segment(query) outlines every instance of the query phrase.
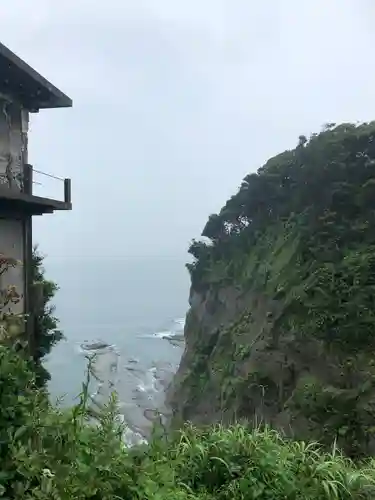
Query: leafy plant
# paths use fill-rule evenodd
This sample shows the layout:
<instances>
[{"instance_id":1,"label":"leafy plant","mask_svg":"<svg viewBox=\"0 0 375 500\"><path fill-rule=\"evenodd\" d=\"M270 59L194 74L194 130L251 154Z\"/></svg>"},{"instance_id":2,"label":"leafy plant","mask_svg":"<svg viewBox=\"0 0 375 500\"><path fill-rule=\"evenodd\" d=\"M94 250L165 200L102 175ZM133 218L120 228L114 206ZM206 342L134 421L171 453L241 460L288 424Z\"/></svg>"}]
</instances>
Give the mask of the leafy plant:
<instances>
[{"instance_id":1,"label":"leafy plant","mask_svg":"<svg viewBox=\"0 0 375 500\"><path fill-rule=\"evenodd\" d=\"M216 426L205 429L197 429L188 425L179 431L162 438L156 436L148 445L127 449L122 441L123 429L118 423L116 400L114 396L93 423L87 406L89 377L84 384L79 402L74 408L61 410L50 405L46 393L36 387L34 375L25 361L10 347L0 346L0 459L0 498L35 500L105 499L166 500L185 499L216 500L258 498L274 500L287 498L306 499L328 499L372 498L375 493L375 469L371 461L358 467L342 456L335 448L330 452L323 453L317 444L289 441L268 428L249 430L243 426L237 425L227 428Z\"/></svg>"},{"instance_id":2,"label":"leafy plant","mask_svg":"<svg viewBox=\"0 0 375 500\"><path fill-rule=\"evenodd\" d=\"M49 354L54 345L63 339L63 334L58 328L59 321L55 315L55 307L51 302L58 290L57 284L50 280L46 279L43 264L44 256L39 252L37 247L34 247L32 258L32 274L33 282L42 287L42 302L40 310L38 312L34 326L35 344L35 350L34 357L35 361L36 381L39 386L44 386L50 379L50 374L42 364L43 358Z\"/></svg>"}]
</instances>

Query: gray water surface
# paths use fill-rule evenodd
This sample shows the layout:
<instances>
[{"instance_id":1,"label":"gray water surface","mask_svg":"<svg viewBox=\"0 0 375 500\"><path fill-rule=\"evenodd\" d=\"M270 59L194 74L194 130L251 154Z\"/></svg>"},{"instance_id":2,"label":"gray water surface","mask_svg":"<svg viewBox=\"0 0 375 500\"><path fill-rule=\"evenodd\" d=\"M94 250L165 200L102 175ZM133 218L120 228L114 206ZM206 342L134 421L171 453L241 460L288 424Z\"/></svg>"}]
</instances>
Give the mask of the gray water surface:
<instances>
[{"instance_id":1,"label":"gray water surface","mask_svg":"<svg viewBox=\"0 0 375 500\"><path fill-rule=\"evenodd\" d=\"M182 334L188 295L189 278L182 259L146 259L116 260L101 267L99 262L91 261L56 262L46 259L47 274L59 284L60 290L56 297L56 314L60 319L66 339L55 347L45 362L52 376L49 387L52 399L64 396L63 404L71 404L79 393L87 365L86 355L96 353L95 372L103 382L93 381L92 390L96 398L103 402L113 389L117 390L125 421L134 430L146 433L151 424L144 415L146 409L163 408L165 386L169 383L179 363L183 348L180 342L170 342L165 337Z\"/></svg>"}]
</instances>

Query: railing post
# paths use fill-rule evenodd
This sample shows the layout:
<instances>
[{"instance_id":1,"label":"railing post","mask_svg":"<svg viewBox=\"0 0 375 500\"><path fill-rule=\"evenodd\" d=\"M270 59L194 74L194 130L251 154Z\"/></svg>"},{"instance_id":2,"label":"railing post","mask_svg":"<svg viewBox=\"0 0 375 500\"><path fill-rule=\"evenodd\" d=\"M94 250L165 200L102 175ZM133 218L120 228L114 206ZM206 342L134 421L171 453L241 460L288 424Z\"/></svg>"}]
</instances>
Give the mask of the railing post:
<instances>
[{"instance_id":1,"label":"railing post","mask_svg":"<svg viewBox=\"0 0 375 500\"><path fill-rule=\"evenodd\" d=\"M64 181L64 202L67 203L71 203L71 179L67 178L65 178Z\"/></svg>"},{"instance_id":2,"label":"railing post","mask_svg":"<svg viewBox=\"0 0 375 500\"><path fill-rule=\"evenodd\" d=\"M24 193L32 195L33 174L33 169L32 165L28 164L24 164L23 169L23 191Z\"/></svg>"}]
</instances>

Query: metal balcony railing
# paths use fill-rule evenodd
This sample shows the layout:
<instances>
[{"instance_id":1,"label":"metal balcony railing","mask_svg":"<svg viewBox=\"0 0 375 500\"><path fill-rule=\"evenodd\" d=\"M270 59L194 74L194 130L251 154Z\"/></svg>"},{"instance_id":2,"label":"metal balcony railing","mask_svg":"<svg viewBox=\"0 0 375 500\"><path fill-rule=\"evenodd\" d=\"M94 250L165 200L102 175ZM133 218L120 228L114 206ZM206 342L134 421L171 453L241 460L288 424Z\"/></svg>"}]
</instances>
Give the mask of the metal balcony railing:
<instances>
[{"instance_id":1,"label":"metal balcony railing","mask_svg":"<svg viewBox=\"0 0 375 500\"><path fill-rule=\"evenodd\" d=\"M71 179L59 177L33 168L31 164L24 164L21 171L15 172L7 169L7 171L0 174L0 186L6 186L10 189L13 189L32 196L35 196L34 190L34 186L43 186L43 178L54 179L63 184L64 202L71 204ZM37 174L38 180L34 180L35 174ZM48 196L42 196L46 198Z\"/></svg>"}]
</instances>

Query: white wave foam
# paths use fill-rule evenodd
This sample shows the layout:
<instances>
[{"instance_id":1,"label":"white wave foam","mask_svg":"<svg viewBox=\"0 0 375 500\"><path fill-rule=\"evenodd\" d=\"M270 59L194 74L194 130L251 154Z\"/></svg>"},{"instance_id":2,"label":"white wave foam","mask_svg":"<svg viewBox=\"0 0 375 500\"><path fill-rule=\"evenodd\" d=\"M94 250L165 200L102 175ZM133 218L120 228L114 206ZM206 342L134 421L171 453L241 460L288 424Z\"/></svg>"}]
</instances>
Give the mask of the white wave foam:
<instances>
[{"instance_id":1,"label":"white wave foam","mask_svg":"<svg viewBox=\"0 0 375 500\"><path fill-rule=\"evenodd\" d=\"M166 331L155 332L153 333L140 335L138 338L149 338L160 339L164 339L168 340L173 338L176 334L177 336L179 332L177 332L169 330L164 330Z\"/></svg>"},{"instance_id":2,"label":"white wave foam","mask_svg":"<svg viewBox=\"0 0 375 500\"><path fill-rule=\"evenodd\" d=\"M166 330L168 331L156 332L154 333L150 336L164 339L165 338L169 338L173 337L174 333L175 332L170 331Z\"/></svg>"},{"instance_id":3,"label":"white wave foam","mask_svg":"<svg viewBox=\"0 0 375 500\"><path fill-rule=\"evenodd\" d=\"M179 328L179 330L183 330L185 326L185 318L177 318L179 319L175 319L174 322Z\"/></svg>"},{"instance_id":4,"label":"white wave foam","mask_svg":"<svg viewBox=\"0 0 375 500\"><path fill-rule=\"evenodd\" d=\"M147 444L147 440L143 437L141 433L138 432L133 430L129 427L125 426L123 434L123 440L126 447L131 448L131 447L143 444Z\"/></svg>"},{"instance_id":5,"label":"white wave foam","mask_svg":"<svg viewBox=\"0 0 375 500\"><path fill-rule=\"evenodd\" d=\"M107 403L111 393L115 390L121 398L119 402L120 419L124 426L124 445L130 447L140 443L145 443L151 428L151 423L144 414L144 410L155 412L164 412L164 390L176 368L169 363L159 359L147 366L143 366L142 359L128 357L122 364L120 353L115 344L108 344L101 339L91 341L86 340L75 346L78 352L86 357L95 356L92 366L92 386L90 386L91 400L94 407L101 407ZM185 322L184 318L177 318L162 330L142 337L165 339L171 342L177 336L181 337ZM120 386L119 382L125 385Z\"/></svg>"},{"instance_id":6,"label":"white wave foam","mask_svg":"<svg viewBox=\"0 0 375 500\"><path fill-rule=\"evenodd\" d=\"M157 389L156 386L157 381L156 376L156 367L152 367L145 372L145 378L142 380L140 382L137 386L137 390L143 393L147 394L156 392Z\"/></svg>"},{"instance_id":7,"label":"white wave foam","mask_svg":"<svg viewBox=\"0 0 375 500\"><path fill-rule=\"evenodd\" d=\"M177 336L180 337L184 329L185 323L185 318L175 318L170 324L170 329L168 329L148 334L143 334L138 337L142 338L154 338L170 340Z\"/></svg>"},{"instance_id":8,"label":"white wave foam","mask_svg":"<svg viewBox=\"0 0 375 500\"><path fill-rule=\"evenodd\" d=\"M110 345L100 341L86 342L79 345L79 352L84 355L95 355L91 371L94 381L94 390L90 395L90 399L94 407L100 408L107 403L113 390L116 390L118 381L118 366L120 355L115 345ZM130 447L147 442L142 434L136 428L132 428L126 420L125 415L120 413L118 416L119 422L123 427L123 442L126 447ZM154 376L150 373L144 383L140 382L138 385L138 390L143 391L149 394L154 389ZM128 360L130 364L136 365L139 361L133 358ZM121 401L119 405L119 410L124 409L126 405Z\"/></svg>"},{"instance_id":9,"label":"white wave foam","mask_svg":"<svg viewBox=\"0 0 375 500\"><path fill-rule=\"evenodd\" d=\"M143 444L147 444L147 441L141 433L134 429L131 429L125 420L125 415L119 414L117 418L120 425L123 426L123 430L122 437L125 447L130 448L134 446Z\"/></svg>"}]
</instances>

